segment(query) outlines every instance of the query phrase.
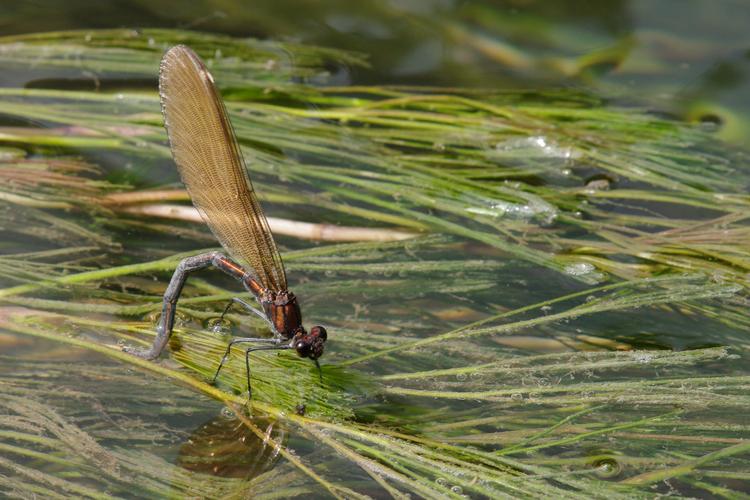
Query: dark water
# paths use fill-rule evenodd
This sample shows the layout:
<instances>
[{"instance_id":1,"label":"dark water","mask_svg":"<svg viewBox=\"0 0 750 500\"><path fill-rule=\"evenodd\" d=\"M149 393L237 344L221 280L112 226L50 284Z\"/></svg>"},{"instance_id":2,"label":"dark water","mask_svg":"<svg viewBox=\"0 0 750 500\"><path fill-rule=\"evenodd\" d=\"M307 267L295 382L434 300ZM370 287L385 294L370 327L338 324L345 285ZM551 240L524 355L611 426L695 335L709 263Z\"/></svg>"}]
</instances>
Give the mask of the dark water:
<instances>
[{"instance_id":1,"label":"dark water","mask_svg":"<svg viewBox=\"0 0 750 500\"><path fill-rule=\"evenodd\" d=\"M730 147L746 147L750 126L750 4L739 1L559 1L458 2L445 0L372 2L220 1L100 1L14 2L0 10L0 35L62 30L108 28L176 28L340 48L366 53L371 67L332 66L331 85L420 85L490 89L572 89L604 97L607 101L643 107L656 115L706 126ZM47 404L90 424L106 448L137 462L140 456L122 450L141 449L211 480L260 476L271 469L282 478L292 474L287 462L245 430L213 400L155 377L134 372L102 356L63 348L56 343L8 334L2 340L2 377L31 384L42 378L54 381ZM578 291L585 287L564 274L530 266L502 267L506 255L473 242L416 250L419 259L486 259L497 264L489 270L468 267L431 281L403 285L397 271L378 272L372 283L355 272L334 271L338 286L351 285L351 292L341 293L316 285L327 273L301 270L294 280L313 320L337 317L343 331L371 331L397 337L405 331L420 337L446 331L499 312ZM479 343L476 352L445 352L445 363L429 354L409 360L412 371L458 366L466 359L489 364L504 347L538 355L568 351L633 349L684 350L724 345L741 351L747 343L742 328L713 317L696 320L695 314L667 306L638 314L616 313L575 322L562 321L538 333L537 343L522 335ZM442 424L440 412L482 419L503 413L502 429L476 427L481 431L521 431L544 407L514 413L469 400L417 402L402 394L359 394L358 421L412 425L415 413ZM156 234L120 228L112 232L126 251L111 258L119 264L135 263L214 243L204 234L164 241ZM669 444L627 446L625 435L618 442L555 448L548 455L561 461L616 453L673 464L684 450L671 451ZM174 174L168 161L145 168L135 159L104 151L86 157L106 169L110 181L124 180L151 187ZM320 456L315 439L289 431L276 421L258 419L257 425L311 463L337 462L334 452ZM705 434L731 429L724 447L747 438L747 422L741 410L710 423L713 416L707 403ZM748 491L742 463L737 474L711 490L692 478L674 492L706 497L728 491ZM355 465L345 462L330 475L373 497L385 497ZM708 360L700 373L744 376L747 372L740 360L731 357ZM116 288L117 293L160 293L167 277L160 275ZM37 251L34 237L18 237L2 242L2 254ZM623 396L603 421L616 425L618 413L632 417L633 405ZM23 87L29 83L24 72L1 72L2 87ZM369 364L364 376L400 373L405 364ZM272 215L309 220L310 212L278 203ZM604 376L614 382L648 375L628 369ZM133 478L122 478L116 496L141 496L145 490L123 488ZM280 243L288 250L307 248L309 243L281 236ZM193 494L222 496L224 484L211 484ZM543 387L545 376L519 381L522 387ZM66 377L65 365L89 367L72 379ZM230 281L207 277L206 291L215 285L231 287ZM495 380L477 375L477 387L495 388ZM341 362L349 355L332 345L330 359ZM127 82L129 88L148 88L154 81ZM677 219L697 214L670 213L667 207L661 214ZM716 450L707 448L684 452L696 457ZM596 378L571 368L570 377ZM22 462L31 469L39 464L29 455ZM658 412L649 408L637 418L651 418ZM665 484L652 492L669 493L673 485ZM396 251L385 258L407 260ZM472 441L457 431L456 442ZM107 380L105 392L97 384L99 377ZM3 126L26 125L4 119ZM446 386L466 381L459 375ZM544 456L534 455L535 464L544 463ZM259 491L274 490L261 483ZM343 217L328 222L348 223ZM739 391L725 396L745 397ZM320 217L333 216L321 209Z\"/></svg>"},{"instance_id":2,"label":"dark water","mask_svg":"<svg viewBox=\"0 0 750 500\"><path fill-rule=\"evenodd\" d=\"M700 100L729 109L740 115L748 109L747 86L750 11L744 1L726 0L718 4L698 0L642 1L603 1L568 0L557 2L533 1L478 2L437 0L394 2L315 2L275 1L179 2L117 1L113 2L59 1L49 0L42 2L13 2L0 13L0 33L11 34L90 28L163 28L194 29L237 36L292 41L355 50L368 54L372 67L341 74L341 83L366 84L426 84L491 87L582 85L590 84L643 97L644 86L649 89L645 96L678 109ZM625 47L593 67L593 77L582 81L557 66L556 59L569 59L618 46Z\"/></svg>"},{"instance_id":3,"label":"dark water","mask_svg":"<svg viewBox=\"0 0 750 500\"><path fill-rule=\"evenodd\" d=\"M750 129L747 87L750 62L748 55L750 11L742 0L723 0L719 6L701 0L641 1L522 1L490 2L454 1L358 2L336 1L300 4L294 1L224 2L168 2L126 1L92 3L81 0L66 1L14 2L0 13L0 33L11 34L90 28L157 28L190 29L246 37L298 42L360 51L368 56L370 68L337 68L332 84L407 84L494 88L585 88L603 92L608 96L647 102L656 109L694 121L719 122L723 137L740 145ZM14 75L2 75L0 81L10 82Z\"/></svg>"}]
</instances>

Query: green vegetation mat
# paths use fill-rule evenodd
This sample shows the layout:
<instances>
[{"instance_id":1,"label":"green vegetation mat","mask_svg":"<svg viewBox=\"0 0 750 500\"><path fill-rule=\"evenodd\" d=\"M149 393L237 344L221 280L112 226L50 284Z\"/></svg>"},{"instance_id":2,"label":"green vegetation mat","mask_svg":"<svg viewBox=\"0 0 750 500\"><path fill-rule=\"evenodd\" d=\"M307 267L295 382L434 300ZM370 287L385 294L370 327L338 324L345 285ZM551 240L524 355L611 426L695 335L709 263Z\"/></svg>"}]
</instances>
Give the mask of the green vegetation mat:
<instances>
[{"instance_id":1,"label":"green vegetation mat","mask_svg":"<svg viewBox=\"0 0 750 500\"><path fill-rule=\"evenodd\" d=\"M334 65L367 65L364 55L299 45L240 40L179 30L65 32L0 38L0 69L26 75L25 88L0 88L0 413L0 493L87 497L171 496L283 498L293 496L462 498L652 498L656 493L740 498L748 490L750 467L747 277L750 270L750 241L747 152L718 141L709 131L578 91L551 92L332 86L325 82ZM234 351L216 386L208 384L230 337L264 329L258 319L231 313L222 324L217 317L239 287L210 271L191 277L179 304L179 325L167 360L149 363L121 353L122 344L150 344L165 285L180 259L217 245L203 226L133 213L150 191L189 207L170 159L155 89L160 54L175 43L187 43L205 58L224 96L257 190L269 214L312 222L381 229L384 241L314 242L279 236L292 290L300 297L307 324L324 324L330 331L321 384L314 366L290 353L253 355L253 401L247 405L243 351ZM215 415L216 420L196 431L188 416Z\"/></svg>"}]
</instances>

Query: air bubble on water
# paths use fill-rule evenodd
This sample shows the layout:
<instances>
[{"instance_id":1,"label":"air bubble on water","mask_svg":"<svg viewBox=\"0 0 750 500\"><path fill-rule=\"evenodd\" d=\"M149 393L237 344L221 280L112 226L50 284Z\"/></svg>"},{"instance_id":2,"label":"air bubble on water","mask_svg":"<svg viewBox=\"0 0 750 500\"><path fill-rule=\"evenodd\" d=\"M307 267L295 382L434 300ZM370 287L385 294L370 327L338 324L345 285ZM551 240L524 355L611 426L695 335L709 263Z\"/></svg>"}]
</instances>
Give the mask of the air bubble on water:
<instances>
[{"instance_id":1,"label":"air bubble on water","mask_svg":"<svg viewBox=\"0 0 750 500\"><path fill-rule=\"evenodd\" d=\"M445 478L439 477L434 481L439 485L442 486L446 486L447 482Z\"/></svg>"},{"instance_id":2,"label":"air bubble on water","mask_svg":"<svg viewBox=\"0 0 750 500\"><path fill-rule=\"evenodd\" d=\"M710 279L714 282L718 284L723 284L726 280L726 276L721 272L716 271L718 272L715 272L710 275Z\"/></svg>"},{"instance_id":3,"label":"air bubble on water","mask_svg":"<svg viewBox=\"0 0 750 500\"><path fill-rule=\"evenodd\" d=\"M222 417L228 420L232 420L236 418L236 416L233 410L226 406L221 409L220 413Z\"/></svg>"},{"instance_id":4,"label":"air bubble on water","mask_svg":"<svg viewBox=\"0 0 750 500\"><path fill-rule=\"evenodd\" d=\"M466 373L458 373L456 376L456 377L458 381L463 381L467 380L467 376Z\"/></svg>"},{"instance_id":5,"label":"air bubble on water","mask_svg":"<svg viewBox=\"0 0 750 500\"><path fill-rule=\"evenodd\" d=\"M639 363L644 364L650 363L654 358L652 354L643 352L645 353L636 353L634 356L634 360Z\"/></svg>"},{"instance_id":6,"label":"air bubble on water","mask_svg":"<svg viewBox=\"0 0 750 500\"><path fill-rule=\"evenodd\" d=\"M567 265L564 270L568 274L574 276L580 276L588 274L592 272L596 269L594 265L584 262L581 262Z\"/></svg>"},{"instance_id":7,"label":"air bubble on water","mask_svg":"<svg viewBox=\"0 0 750 500\"><path fill-rule=\"evenodd\" d=\"M502 157L509 156L525 156L555 158L567 160L581 158L581 153L573 148L562 146L559 143L544 136L539 135L512 139L499 142L495 146L493 155Z\"/></svg>"},{"instance_id":8,"label":"air bubble on water","mask_svg":"<svg viewBox=\"0 0 750 500\"><path fill-rule=\"evenodd\" d=\"M522 401L523 399L523 394L519 393L512 393L510 397L512 401Z\"/></svg>"},{"instance_id":9,"label":"air bubble on water","mask_svg":"<svg viewBox=\"0 0 750 500\"><path fill-rule=\"evenodd\" d=\"M599 474L606 475L610 474L614 468L612 464L608 463L604 463L597 467L597 471Z\"/></svg>"},{"instance_id":10,"label":"air bubble on water","mask_svg":"<svg viewBox=\"0 0 750 500\"><path fill-rule=\"evenodd\" d=\"M602 478L612 478L620 474L622 470L622 465L618 461L613 458L607 458L601 460L594 463L595 471L596 475Z\"/></svg>"},{"instance_id":11,"label":"air bubble on water","mask_svg":"<svg viewBox=\"0 0 750 500\"><path fill-rule=\"evenodd\" d=\"M462 488L460 486L456 485L455 485L451 487L451 491L456 494L461 495L463 492Z\"/></svg>"},{"instance_id":12,"label":"air bubble on water","mask_svg":"<svg viewBox=\"0 0 750 500\"><path fill-rule=\"evenodd\" d=\"M207 320L206 328L213 333L218 334L227 334L231 329L231 324L228 320L219 317Z\"/></svg>"},{"instance_id":13,"label":"air bubble on water","mask_svg":"<svg viewBox=\"0 0 750 500\"><path fill-rule=\"evenodd\" d=\"M597 271L595 266L586 262L580 262L567 265L564 269L564 272L571 276L574 276L589 284L595 284L599 283L605 279L605 275L602 273Z\"/></svg>"},{"instance_id":14,"label":"air bubble on water","mask_svg":"<svg viewBox=\"0 0 750 500\"><path fill-rule=\"evenodd\" d=\"M179 311L178 310L175 314L174 319L174 325L179 327L183 327L187 325L189 323L190 319L187 315Z\"/></svg>"},{"instance_id":15,"label":"air bubble on water","mask_svg":"<svg viewBox=\"0 0 750 500\"><path fill-rule=\"evenodd\" d=\"M514 203L506 201L493 199L485 199L483 204L478 205L474 202L466 208L466 212L497 218L506 218L514 220L527 221L537 221L543 225L550 225L556 220L559 214L557 208L543 200L530 196L526 199L526 203Z\"/></svg>"}]
</instances>

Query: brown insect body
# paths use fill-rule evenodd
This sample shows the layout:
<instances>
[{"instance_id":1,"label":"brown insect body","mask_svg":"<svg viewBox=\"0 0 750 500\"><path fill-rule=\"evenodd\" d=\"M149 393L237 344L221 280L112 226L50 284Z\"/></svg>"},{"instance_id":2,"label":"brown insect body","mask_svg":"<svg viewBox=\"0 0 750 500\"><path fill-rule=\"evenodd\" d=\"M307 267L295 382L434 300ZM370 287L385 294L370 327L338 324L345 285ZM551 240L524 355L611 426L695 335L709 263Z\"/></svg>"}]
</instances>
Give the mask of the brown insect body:
<instances>
[{"instance_id":1,"label":"brown insect body","mask_svg":"<svg viewBox=\"0 0 750 500\"><path fill-rule=\"evenodd\" d=\"M149 351L129 350L135 354L150 359L156 358L166 345L173 326L176 303L189 273L212 266L239 280L258 302L262 310L258 310L238 298L232 300L266 320L275 333L274 339L239 338L232 340L219 367L218 373L234 344L268 342L267 346L249 348L246 352L249 385L249 353L256 350L293 349L301 356L315 360L322 355L327 333L323 327L315 326L308 333L302 325L301 311L295 295L288 290L284 266L261 206L247 172L244 160L222 100L214 84L213 78L199 57L187 46L175 46L165 53L160 67L160 93L162 108L173 157L194 205L219 242L232 258L213 252L184 259L178 267L165 293L161 320L157 330L157 338Z\"/></svg>"},{"instance_id":2,"label":"brown insect body","mask_svg":"<svg viewBox=\"0 0 750 500\"><path fill-rule=\"evenodd\" d=\"M276 332L286 339L290 339L301 330L303 332L301 312L295 295L291 292L287 290L282 290L277 292L263 287L255 278L248 276L243 281L243 286L256 297L266 316L272 323Z\"/></svg>"},{"instance_id":3,"label":"brown insect body","mask_svg":"<svg viewBox=\"0 0 750 500\"><path fill-rule=\"evenodd\" d=\"M278 332L284 337L289 339L300 333L305 334L304 329L302 326L301 311L296 298L293 293L287 291L277 292L267 291L261 297L261 304L269 318Z\"/></svg>"}]
</instances>

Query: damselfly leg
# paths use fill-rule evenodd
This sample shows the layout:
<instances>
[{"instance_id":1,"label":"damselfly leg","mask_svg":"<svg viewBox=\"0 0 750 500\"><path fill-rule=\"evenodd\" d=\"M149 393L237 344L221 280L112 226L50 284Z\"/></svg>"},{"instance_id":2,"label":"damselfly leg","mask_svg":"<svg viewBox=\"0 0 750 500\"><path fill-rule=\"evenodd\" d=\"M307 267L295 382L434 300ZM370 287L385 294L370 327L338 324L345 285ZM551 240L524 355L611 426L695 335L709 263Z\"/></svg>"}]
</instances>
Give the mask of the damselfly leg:
<instances>
[{"instance_id":1,"label":"damselfly leg","mask_svg":"<svg viewBox=\"0 0 750 500\"><path fill-rule=\"evenodd\" d=\"M252 400L252 391L250 373L250 353L255 351L268 350L287 350L293 347L287 344L281 345L276 344L249 348L245 351L246 377L248 398ZM227 359L232 346L241 343L269 342L269 339L239 338L233 340L229 345L212 380L214 384L220 372Z\"/></svg>"},{"instance_id":2,"label":"damselfly leg","mask_svg":"<svg viewBox=\"0 0 750 500\"><path fill-rule=\"evenodd\" d=\"M157 358L167 345L174 326L177 302L189 275L194 272L210 267L214 267L239 280L244 277L245 273L220 252L210 252L183 259L178 265L163 296L162 313L156 330L157 335L151 348L145 350L131 347L124 347L125 351L142 358L151 360Z\"/></svg>"},{"instance_id":3,"label":"damselfly leg","mask_svg":"<svg viewBox=\"0 0 750 500\"><path fill-rule=\"evenodd\" d=\"M249 312L253 313L264 321L269 327L276 337L278 335L273 324L268 318L265 313L258 309L254 307L242 299L237 297L233 297L222 313L220 317L220 321L224 322L223 321L226 314L230 311L232 307L236 304L240 306Z\"/></svg>"},{"instance_id":4,"label":"damselfly leg","mask_svg":"<svg viewBox=\"0 0 750 500\"><path fill-rule=\"evenodd\" d=\"M244 343L264 343L271 344L268 347L280 349L287 349L292 347L288 345L280 346L284 339L270 338L253 338L239 337L231 340L228 345L217 369L212 379L212 383L215 382L221 370L228 359L232 347L237 344Z\"/></svg>"},{"instance_id":5,"label":"damselfly leg","mask_svg":"<svg viewBox=\"0 0 750 500\"><path fill-rule=\"evenodd\" d=\"M250 353L255 351L266 350L284 350L293 348L289 345L276 345L274 346L264 346L258 347L248 348L245 353L246 375L247 380L248 396L249 400L253 399L252 398L252 393L250 375Z\"/></svg>"}]
</instances>

